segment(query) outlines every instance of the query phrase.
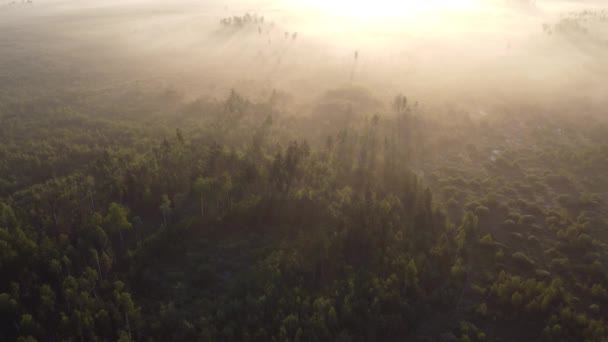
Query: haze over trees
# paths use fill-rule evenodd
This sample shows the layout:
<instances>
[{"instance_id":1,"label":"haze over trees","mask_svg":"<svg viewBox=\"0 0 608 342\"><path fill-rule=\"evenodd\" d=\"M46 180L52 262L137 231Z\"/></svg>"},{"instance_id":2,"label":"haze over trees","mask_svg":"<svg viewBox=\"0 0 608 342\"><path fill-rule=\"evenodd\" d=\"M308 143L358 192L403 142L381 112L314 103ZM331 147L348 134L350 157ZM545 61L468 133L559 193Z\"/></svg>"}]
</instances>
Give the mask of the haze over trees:
<instances>
[{"instance_id":1,"label":"haze over trees","mask_svg":"<svg viewBox=\"0 0 608 342\"><path fill-rule=\"evenodd\" d=\"M509 2L483 3L467 1L408 7L420 18L401 13L407 7L381 8L357 1L347 10L343 1L262 5L250 1L228 5L193 3L40 1L25 5L0 2L0 302L0 341L605 341L608 337L608 179L608 119L606 95L606 13L597 2L584 5L561 1L519 5ZM473 48L470 39L481 39L487 47ZM512 20L495 19L495 13L512 15ZM488 23L487 30L470 29L480 23Z\"/></svg>"}]
</instances>

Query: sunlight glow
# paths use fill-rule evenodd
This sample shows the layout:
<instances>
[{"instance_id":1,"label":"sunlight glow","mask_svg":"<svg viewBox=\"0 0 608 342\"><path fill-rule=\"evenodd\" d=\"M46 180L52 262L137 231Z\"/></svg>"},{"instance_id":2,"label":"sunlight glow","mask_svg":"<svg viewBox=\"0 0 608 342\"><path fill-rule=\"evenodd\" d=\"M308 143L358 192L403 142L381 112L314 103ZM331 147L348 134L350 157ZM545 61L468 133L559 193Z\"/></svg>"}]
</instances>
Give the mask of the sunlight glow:
<instances>
[{"instance_id":1,"label":"sunlight glow","mask_svg":"<svg viewBox=\"0 0 608 342\"><path fill-rule=\"evenodd\" d=\"M338 17L360 19L377 19L401 17L412 17L433 12L457 12L473 10L477 8L480 4L480 0L373 0L292 0L297 6L301 6L318 11L324 14Z\"/></svg>"}]
</instances>

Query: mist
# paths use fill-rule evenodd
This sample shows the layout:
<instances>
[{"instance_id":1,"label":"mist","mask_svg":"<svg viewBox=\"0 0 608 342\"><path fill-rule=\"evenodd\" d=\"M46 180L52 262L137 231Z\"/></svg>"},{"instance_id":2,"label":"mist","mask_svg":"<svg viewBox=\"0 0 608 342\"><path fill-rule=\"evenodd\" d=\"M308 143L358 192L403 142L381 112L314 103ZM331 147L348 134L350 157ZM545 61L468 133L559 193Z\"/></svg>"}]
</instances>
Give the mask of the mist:
<instances>
[{"instance_id":1,"label":"mist","mask_svg":"<svg viewBox=\"0 0 608 342\"><path fill-rule=\"evenodd\" d=\"M440 341L445 342L532 341L608 341L608 3L604 0L233 0L0 0L0 341Z\"/></svg>"},{"instance_id":2,"label":"mist","mask_svg":"<svg viewBox=\"0 0 608 342\"><path fill-rule=\"evenodd\" d=\"M362 0L342 9L337 5L323 7L322 2L290 1L103 1L35 1L31 3L3 1L0 8L2 52L1 61L4 71L26 63L44 64L41 73L53 68L94 73L110 82L119 82L120 76L133 75L127 81L152 79L185 92L192 96L225 94L229 89L236 89L254 97L266 97L275 89L287 92L300 101L310 101L329 89L355 85L371 89L378 98L386 101L398 93L406 92L423 102L455 102L474 106L517 99L548 103L581 97L594 103L602 102L606 89L608 38L608 23L599 19L585 23L590 27L587 33L565 32L549 34L543 31L543 24L554 25L570 13L587 10L602 11L602 1L470 1L461 6L416 6L414 2L393 8L394 2L380 3L372 14L365 13L370 5ZM248 14L264 18L264 23L251 23L238 27L221 25L220 20Z\"/></svg>"}]
</instances>

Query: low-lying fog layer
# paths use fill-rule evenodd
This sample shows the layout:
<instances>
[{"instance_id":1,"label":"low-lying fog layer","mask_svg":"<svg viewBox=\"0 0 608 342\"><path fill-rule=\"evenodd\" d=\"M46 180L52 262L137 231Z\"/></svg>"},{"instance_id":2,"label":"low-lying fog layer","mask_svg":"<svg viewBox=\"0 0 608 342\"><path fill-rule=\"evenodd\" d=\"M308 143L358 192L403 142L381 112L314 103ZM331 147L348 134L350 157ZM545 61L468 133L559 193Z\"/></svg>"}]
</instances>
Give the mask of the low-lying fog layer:
<instances>
[{"instance_id":1,"label":"low-lying fog layer","mask_svg":"<svg viewBox=\"0 0 608 342\"><path fill-rule=\"evenodd\" d=\"M419 1L307 1L301 0L267 1L125 1L53 0L0 1L0 77L16 81L59 70L81 80L94 76L113 82L156 79L195 96L221 94L233 87L252 96L264 96L274 89L282 89L301 99L313 97L329 89L349 84L361 85L371 89L380 98L388 98L400 92L411 94L427 102L432 99L475 103L498 102L519 97L547 103L575 97L599 103L607 90L605 81L608 77L608 22L605 1L544 0L532 1L501 0Z\"/></svg>"}]
</instances>

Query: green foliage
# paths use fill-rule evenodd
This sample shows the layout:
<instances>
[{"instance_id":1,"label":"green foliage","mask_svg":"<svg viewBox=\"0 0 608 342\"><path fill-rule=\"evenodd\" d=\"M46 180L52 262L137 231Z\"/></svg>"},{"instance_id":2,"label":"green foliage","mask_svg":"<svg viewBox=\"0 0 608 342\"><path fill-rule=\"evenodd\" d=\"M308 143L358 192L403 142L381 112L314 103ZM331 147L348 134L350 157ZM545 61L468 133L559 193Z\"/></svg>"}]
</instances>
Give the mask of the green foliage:
<instances>
[{"instance_id":1,"label":"green foliage","mask_svg":"<svg viewBox=\"0 0 608 342\"><path fill-rule=\"evenodd\" d=\"M607 300L608 298L608 290L607 290L600 284L594 284L591 288L591 293L594 298L601 300Z\"/></svg>"},{"instance_id":2,"label":"green foliage","mask_svg":"<svg viewBox=\"0 0 608 342\"><path fill-rule=\"evenodd\" d=\"M489 208L488 208L484 206L479 206L475 208L475 214L479 217L484 217L488 215L489 215L490 211Z\"/></svg>"},{"instance_id":3,"label":"green foliage","mask_svg":"<svg viewBox=\"0 0 608 342\"><path fill-rule=\"evenodd\" d=\"M487 303L482 303L476 308L475 312L479 315L483 317L486 317L488 314L488 308L486 304Z\"/></svg>"},{"instance_id":4,"label":"green foliage","mask_svg":"<svg viewBox=\"0 0 608 342\"><path fill-rule=\"evenodd\" d=\"M268 107L254 105L233 91L224 104L214 107L224 115L202 125L202 132L177 129L174 138L157 138L154 144L145 144L157 132L120 127L140 141L91 152L91 158L78 168L68 168L47 182L19 183L24 189L0 204L0 268L7 277L0 281L0 313L6 338L43 338L56 331L58 339L131 341L152 338L168 340L329 340L368 335L383 339L409 335L432 308L444 306L454 301L454 285L449 267L456 258L446 219L407 164L407 152L398 152L392 144L393 134L379 128L382 122L378 116L365 122L364 126L333 137L332 149L321 149L304 140L288 140L275 135L261 139L256 131L272 133ZM468 245L479 240L478 218L469 213L460 229ZM238 236L247 234L267 237L256 245L248 242L232 247ZM15 212L10 202L27 203ZM11 283L20 285L18 295L11 293ZM240 131L234 137L224 126ZM205 133L217 138L216 143L206 139ZM256 146L247 146L250 136Z\"/></svg>"},{"instance_id":5,"label":"green foliage","mask_svg":"<svg viewBox=\"0 0 608 342\"><path fill-rule=\"evenodd\" d=\"M606 153L606 135L563 118L534 115L516 120L505 113L484 120L483 127L467 116L419 115L416 106L399 96L392 114L364 117L353 103L372 108L375 100L367 91L345 89L326 94L322 120L283 114L276 92L268 102L255 103L232 91L225 101L200 99L184 104L144 97L124 101L113 110L98 103L66 110L62 103L36 104L33 113L0 93L0 110L17 113L3 119L0 135L0 340L54 340L316 341L403 340L425 336L468 341L500 340L503 324L525 325L530 334L551 341L605 340L606 279L604 269L607 218L602 206ZM536 132L540 126L571 126L574 133L559 139ZM514 132L518 141L506 143L505 135ZM501 152L494 162L486 160L495 150ZM105 109L116 117L99 115ZM449 320L439 313L450 312Z\"/></svg>"},{"instance_id":6,"label":"green foliage","mask_svg":"<svg viewBox=\"0 0 608 342\"><path fill-rule=\"evenodd\" d=\"M492 247L494 246L494 239L493 239L491 234L487 234L479 240L480 244L485 246Z\"/></svg>"},{"instance_id":7,"label":"green foliage","mask_svg":"<svg viewBox=\"0 0 608 342\"><path fill-rule=\"evenodd\" d=\"M512 254L512 258L523 265L527 266L531 266L535 264L535 262L525 254L522 252L516 252Z\"/></svg>"}]
</instances>

